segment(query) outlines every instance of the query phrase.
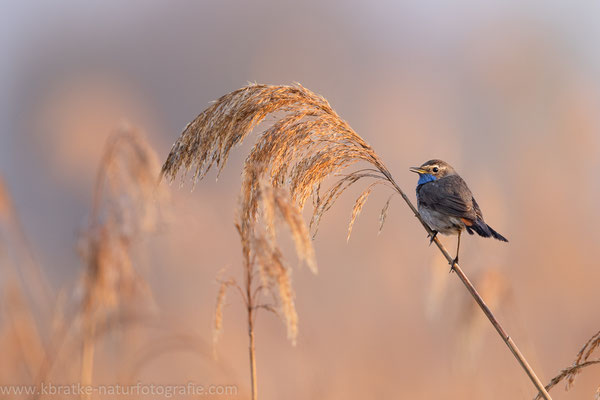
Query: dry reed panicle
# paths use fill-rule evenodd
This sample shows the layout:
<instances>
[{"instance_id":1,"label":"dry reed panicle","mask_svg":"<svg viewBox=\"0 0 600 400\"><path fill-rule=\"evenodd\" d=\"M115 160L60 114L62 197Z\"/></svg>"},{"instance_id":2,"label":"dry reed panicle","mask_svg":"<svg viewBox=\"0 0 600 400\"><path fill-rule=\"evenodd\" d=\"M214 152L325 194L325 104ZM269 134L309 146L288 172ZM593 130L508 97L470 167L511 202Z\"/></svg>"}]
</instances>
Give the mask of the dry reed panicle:
<instances>
[{"instance_id":1,"label":"dry reed panicle","mask_svg":"<svg viewBox=\"0 0 600 400\"><path fill-rule=\"evenodd\" d=\"M574 383L576 376L580 373L582 369L595 365L600 364L600 357L595 359L590 359L591 356L600 345L600 330L590 338L584 345L577 355L573 365L565 368L546 385L546 389L548 390L555 386L562 381L566 380L566 385L565 390L569 390ZM597 398L600 392L600 387L596 393ZM540 397L536 396L534 400L538 400Z\"/></svg>"},{"instance_id":2,"label":"dry reed panicle","mask_svg":"<svg viewBox=\"0 0 600 400\"><path fill-rule=\"evenodd\" d=\"M390 184L391 176L381 160L368 144L335 112L324 98L297 84L293 86L280 86L251 84L223 96L194 119L185 129L173 146L162 168L162 175L172 182L183 169L182 182L187 172L193 171L192 182L202 179L214 165L220 172L225 165L232 148L242 142L254 128L270 114L281 113L280 118L260 134L244 164L239 210L236 225L240 238L246 274L245 289L235 283L247 304L250 316L257 307L274 311L273 305L258 303L255 295L266 291L277 299L282 316L286 323L289 338L294 343L297 335L297 315L294 303L294 294L290 280L290 270L285 264L280 250L275 241L275 224L276 214L289 227L300 259L316 273L316 266L308 229L304 223L301 212L308 198L313 194L314 208L311 223L316 232L321 217L347 188L362 178L373 178L378 183ZM325 179L361 161L371 164L373 168L361 169L341 177L322 197L318 190ZM218 338L222 325L222 307L226 289L233 285L221 282L216 309L214 338ZM370 186L359 198L353 210L349 228L349 235L354 222L374 186ZM256 224L261 201L265 228L262 232ZM258 268L262 284L255 288L252 281L254 268ZM387 204L381 218L383 224L387 210Z\"/></svg>"},{"instance_id":3,"label":"dry reed panicle","mask_svg":"<svg viewBox=\"0 0 600 400\"><path fill-rule=\"evenodd\" d=\"M299 260L304 263L316 274L317 268L308 228L305 224L300 211L283 188L273 187L267 181L259 181L258 187L254 192L258 204L262 204L262 221L248 217L244 212L244 200L236 217L235 225L239 235L242 249L244 281L242 286L233 278L225 280L217 279L220 283L215 310L213 337L213 352L216 357L216 345L223 327L223 309L228 288L233 287L238 290L246 307L248 321L250 373L252 400L256 400L258 391L257 387L254 322L258 310L262 309L279 315L286 323L288 339L295 345L298 331L298 317L294 301L295 295L291 283L291 269L285 264L282 252L277 242L277 225L279 221L287 226L293 239ZM263 299L268 296L273 299L274 303L266 303ZM255 278L257 274L261 277L258 283Z\"/></svg>"},{"instance_id":4,"label":"dry reed panicle","mask_svg":"<svg viewBox=\"0 0 600 400\"><path fill-rule=\"evenodd\" d=\"M129 127L123 126L108 140L98 172L93 200L93 204L88 228L83 234L80 250L87 265L83 283L84 303L88 311L113 310L120 304L122 298L130 299L140 293L148 293L143 280L133 267L131 256L132 247L141 235L155 229L158 220L160 203L166 198L166 192L155 187L160 167L156 154L140 133Z\"/></svg>"},{"instance_id":5,"label":"dry reed panicle","mask_svg":"<svg viewBox=\"0 0 600 400\"><path fill-rule=\"evenodd\" d=\"M225 304L226 298L226 294L228 285L228 281L221 281L218 292L217 297L214 320L213 339L213 349L215 348L221 333L223 329L223 309Z\"/></svg>"},{"instance_id":6,"label":"dry reed panicle","mask_svg":"<svg viewBox=\"0 0 600 400\"><path fill-rule=\"evenodd\" d=\"M587 361L591 355L600 345L600 330L588 340L579 352L575 361L575 364L579 364L579 363ZM568 381L571 385L572 380Z\"/></svg>"},{"instance_id":7,"label":"dry reed panicle","mask_svg":"<svg viewBox=\"0 0 600 400\"><path fill-rule=\"evenodd\" d=\"M255 310L262 309L278 313L286 324L288 337L292 343L296 342L298 327L298 318L294 302L295 294L291 284L291 269L286 264L281 250L277 242L277 225L282 222L288 229L294 242L298 259L309 267L313 274L317 272L315 257L308 229L299 210L283 188L274 188L263 180L257 193L258 201L262 206L262 225L255 221L245 224L240 221L240 214L236 218L236 225L240 238L245 265L246 277L250 279L250 296L244 292L235 279L218 279L220 284L216 302L213 336L213 341L215 345L223 327L223 308L228 288L235 287L239 289L245 304ZM269 304L262 301L265 297L274 299L277 304ZM253 278L257 273L261 278L257 283Z\"/></svg>"},{"instance_id":8,"label":"dry reed panicle","mask_svg":"<svg viewBox=\"0 0 600 400\"><path fill-rule=\"evenodd\" d=\"M268 243L272 249L277 247L276 238L276 225L278 221L282 221L288 227L294 242L298 258L308 266L313 273L317 273L317 268L314 251L308 229L302 217L301 211L291 200L286 190L281 188L275 188L264 182L260 189L259 197L263 207Z\"/></svg>"},{"instance_id":9,"label":"dry reed panicle","mask_svg":"<svg viewBox=\"0 0 600 400\"><path fill-rule=\"evenodd\" d=\"M133 307L137 300L150 298L151 294L144 280L134 267L131 253L133 247L143 234L155 228L159 212L159 203L167 195L155 186L161 168L156 154L139 132L128 126L124 125L109 139L102 157L95 184L91 214L87 229L82 236L80 250L87 267L80 286L80 291L83 295L80 317L82 329L82 351L81 384L91 385L94 360L94 342L97 332L110 322L110 317L116 316L118 321L118 313L129 307Z\"/></svg>"},{"instance_id":10,"label":"dry reed panicle","mask_svg":"<svg viewBox=\"0 0 600 400\"><path fill-rule=\"evenodd\" d=\"M336 113L325 99L298 84L294 86L277 86L252 84L225 95L204 111L188 125L173 146L161 172L172 181L179 172L193 170L193 181L203 178L215 164L220 171L224 166L232 148L243 141L246 137L267 115L277 112L284 112L283 116L270 127L261 133L245 162L242 187L241 223L256 219L259 183L263 179L267 179L273 187L288 186L291 197L301 209L311 194L315 195L316 202L311 223L317 225L323 213L327 211L346 188L362 178L373 178L382 183L388 183L389 172L372 148L343 120ZM321 197L318 191L321 183L329 176L337 173L360 161L365 161L375 168L358 170L342 178ZM350 226L359 212L361 207L355 207ZM361 203L365 201L370 192L362 195Z\"/></svg>"}]
</instances>

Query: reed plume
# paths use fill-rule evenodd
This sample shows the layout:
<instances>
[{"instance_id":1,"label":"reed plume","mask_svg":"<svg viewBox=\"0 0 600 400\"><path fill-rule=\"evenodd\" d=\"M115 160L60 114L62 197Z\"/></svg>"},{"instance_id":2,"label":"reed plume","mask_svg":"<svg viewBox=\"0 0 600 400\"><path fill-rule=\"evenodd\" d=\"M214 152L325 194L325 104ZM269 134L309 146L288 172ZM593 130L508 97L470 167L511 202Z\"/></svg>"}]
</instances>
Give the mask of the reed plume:
<instances>
[{"instance_id":1,"label":"reed plume","mask_svg":"<svg viewBox=\"0 0 600 400\"><path fill-rule=\"evenodd\" d=\"M132 248L142 235L153 230L158 220L160 200L167 195L155 187L160 166L156 154L139 132L128 126L123 126L108 140L97 174L91 212L87 228L81 238L81 255L86 265L85 273L82 279L80 291L83 295L80 314L83 340L82 349L81 385L90 385L92 381L94 358L94 342L99 325L106 323L111 316L141 298L151 294L143 278L136 270L131 255Z\"/></svg>"},{"instance_id":2,"label":"reed plume","mask_svg":"<svg viewBox=\"0 0 600 400\"><path fill-rule=\"evenodd\" d=\"M222 97L190 123L173 146L162 169L162 174L172 181L180 171L193 171L192 181L203 178L212 167L217 166L219 173L226 163L232 148L241 143L248 135L267 115L277 112L284 112L284 116L261 134L252 149L244 165L242 188L241 222L256 219L259 184L261 179L266 179L274 188L286 186L293 199L301 210L312 193L315 197L315 205L311 225L316 225L321 217L347 188L362 178L374 178L377 182L390 184L384 174L389 174L383 163L372 149L345 121L341 119L324 98L300 86L275 86L254 84L237 90ZM321 197L319 191L320 184L328 177L360 161L364 161L375 167L356 171L342 178ZM360 211L360 207L355 207L350 227ZM365 193L362 202L366 201L369 193Z\"/></svg>"},{"instance_id":3,"label":"reed plume","mask_svg":"<svg viewBox=\"0 0 600 400\"><path fill-rule=\"evenodd\" d=\"M320 220L347 188L364 179L372 180L371 184L358 198L353 209L349 226L349 237L354 222L375 185L387 185L400 195L431 237L433 233L422 219L414 205L394 180L390 172L376 153L332 108L324 98L299 85L281 86L252 84L223 96L194 119L185 129L173 146L162 169L162 174L172 181L180 171L185 171L181 180L191 169L193 183L204 177L214 165L220 172L226 163L232 148L242 142L254 128L270 114L276 113L277 121L260 134L244 164L241 194L241 212L239 229L243 247L250 243L245 226L256 220L261 180L266 180L274 188L287 187L291 197L301 211L311 194L314 201L311 225L316 233ZM546 399L550 397L516 345L501 326L462 270L454 261L436 236L434 242L490 321L534 384ZM321 184L331 175L338 175L337 181L324 192L320 192ZM358 169L339 177L340 172L360 162L366 164L365 168ZM388 207L386 202L380 217L380 223L384 222ZM278 262L278 254L272 254L272 262Z\"/></svg>"},{"instance_id":4,"label":"reed plume","mask_svg":"<svg viewBox=\"0 0 600 400\"><path fill-rule=\"evenodd\" d=\"M262 220L241 220L242 210L237 214L235 225L239 235L242 249L244 282L240 286L235 278L219 279L220 284L215 311L213 335L213 346L217 342L223 326L223 311L227 290L232 287L237 289L246 307L248 322L250 371L252 399L257 399L258 385L256 376L255 323L257 311L261 309L275 313L285 322L288 339L295 345L298 329L298 317L294 301L295 295L291 282L291 269L286 263L277 241L277 227L279 222L286 225L295 244L298 259L305 264L316 274L317 268L309 233L299 210L283 188L275 188L263 181L255 192L258 204L262 206Z\"/></svg>"},{"instance_id":5,"label":"reed plume","mask_svg":"<svg viewBox=\"0 0 600 400\"><path fill-rule=\"evenodd\" d=\"M585 368L595 365L600 364L600 358L590 359L591 356L598 347L600 347L600 330L589 339L578 353L575 360L572 365L561 370L559 374L554 377L546 387L547 391L562 381L566 380L566 385L565 390L569 390L574 383L576 376ZM538 394L533 400L537 400L541 398ZM596 399L600 391L600 387L596 395Z\"/></svg>"}]
</instances>

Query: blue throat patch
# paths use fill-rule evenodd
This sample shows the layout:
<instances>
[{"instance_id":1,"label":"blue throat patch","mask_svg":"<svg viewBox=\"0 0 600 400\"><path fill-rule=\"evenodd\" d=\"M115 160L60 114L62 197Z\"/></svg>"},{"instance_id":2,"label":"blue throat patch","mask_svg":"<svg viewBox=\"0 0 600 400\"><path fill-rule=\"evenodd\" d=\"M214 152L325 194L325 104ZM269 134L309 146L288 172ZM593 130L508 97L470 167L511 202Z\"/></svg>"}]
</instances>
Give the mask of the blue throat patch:
<instances>
[{"instance_id":1,"label":"blue throat patch","mask_svg":"<svg viewBox=\"0 0 600 400\"><path fill-rule=\"evenodd\" d=\"M437 178L430 174L419 174L419 178L418 185L424 184L430 182L435 181Z\"/></svg>"}]
</instances>

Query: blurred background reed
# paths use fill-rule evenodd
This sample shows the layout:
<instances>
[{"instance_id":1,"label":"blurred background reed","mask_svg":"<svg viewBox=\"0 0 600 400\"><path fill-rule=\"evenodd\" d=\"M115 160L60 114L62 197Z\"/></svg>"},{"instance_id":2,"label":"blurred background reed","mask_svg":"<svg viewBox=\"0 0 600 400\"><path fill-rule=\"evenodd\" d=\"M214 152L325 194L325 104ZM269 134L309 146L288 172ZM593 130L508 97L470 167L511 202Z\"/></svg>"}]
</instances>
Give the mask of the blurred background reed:
<instances>
[{"instance_id":1,"label":"blurred background reed","mask_svg":"<svg viewBox=\"0 0 600 400\"><path fill-rule=\"evenodd\" d=\"M0 65L0 170L4 183L0 198L0 346L6 355L0 369L0 384L28 383L36 377L37 366L55 350L57 333L71 326L77 312L77 286L86 267L77 250L88 224L96 177L106 142L124 119L142 131L161 162L186 124L218 97L251 81L276 84L300 83L327 98L335 110L374 148L407 193L417 183L407 167L435 157L448 161L467 179L490 223L512 241L506 246L473 237L463 241L462 264L545 383L573 360L578 350L598 329L597 297L600 269L594 251L598 243L600 191L600 100L599 3L514 1L489 3L474 1L289 2L261 1L2 2L0 37L4 61ZM346 228L359 187L348 192L324 219L314 245L320 269L318 278L305 269L294 270L293 278L299 322L297 346L290 346L283 323L266 313L256 328L261 398L351 399L400 396L415 399L532 398L531 385L435 250L428 247L422 229L397 197L392 201L383 232L377 236L379 213L389 193L375 191L354 225L352 238L346 244ZM228 303L216 362L211 356L211 334L217 270L241 263L233 217L240 185L239 172L253 138L232 155L218 182L211 173L192 191L171 185L169 215L152 231L137 238L131 254L133 268L144 280L152 298L95 340L93 382L141 381L159 383L238 384L240 397L248 396L244 308L236 302ZM48 379L59 383L79 380L80 351L74 326ZM551 392L556 400L592 398L599 384L597 368L589 367L566 394L559 386Z\"/></svg>"}]
</instances>

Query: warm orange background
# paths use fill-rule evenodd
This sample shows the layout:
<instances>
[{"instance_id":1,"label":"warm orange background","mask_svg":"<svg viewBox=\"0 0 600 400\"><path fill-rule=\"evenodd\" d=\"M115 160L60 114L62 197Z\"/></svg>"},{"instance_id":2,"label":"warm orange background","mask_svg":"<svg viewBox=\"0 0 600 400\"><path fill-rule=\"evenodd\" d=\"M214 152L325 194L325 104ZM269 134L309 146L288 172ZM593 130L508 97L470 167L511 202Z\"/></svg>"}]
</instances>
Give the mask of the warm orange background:
<instances>
[{"instance_id":1,"label":"warm orange background","mask_svg":"<svg viewBox=\"0 0 600 400\"><path fill-rule=\"evenodd\" d=\"M292 4L270 1L218 1L42 2L4 2L1 23L2 62L0 66L0 170L13 197L28 238L54 292L74 287L83 266L76 252L77 235L89 211L93 182L105 139L123 118L146 132L162 161L183 127L216 98L249 82L280 84L297 82L322 95L382 157L400 185L414 198L415 176L406 169L435 157L450 162L471 185L488 223L510 240L510 244L470 237L463 242L461 263L544 382L571 363L580 347L600 326L598 311L600 196L600 53L598 49L600 7L597 3L503 2L487 6L477 2L379 2L309 1ZM315 277L306 269L295 269L293 278L300 321L297 347L287 342L284 325L270 314L259 315L257 333L259 391L262 399L361 399L365 398L450 399L532 399L534 388L459 282L425 239L425 233L399 197L393 199L384 231L377 236L378 215L389 194L382 188L369 199L348 244L344 238L357 188L325 215L315 245L320 272ZM247 337L242 306L233 291L228 297L218 362L209 358L217 272L226 265L230 274L239 275L240 251L233 223L242 162L249 149L248 143L235 151L217 183L213 172L190 193L191 185L171 185L170 219L139 246L136 259L152 290L161 320L160 328L138 328L141 340L123 340L123 335L110 335L100 340L94 381L111 383L126 375L139 349L166 332L184 333L198 340L199 352L184 348L149 361L136 375L142 382L238 384L241 399L248 394ZM600 383L598 368L582 372L571 391L564 393L562 384L551 391L555 399L591 399ZM55 370L56 378L70 383L77 376ZM455 238L443 238L453 250ZM80 363L74 350L73 369Z\"/></svg>"}]
</instances>

